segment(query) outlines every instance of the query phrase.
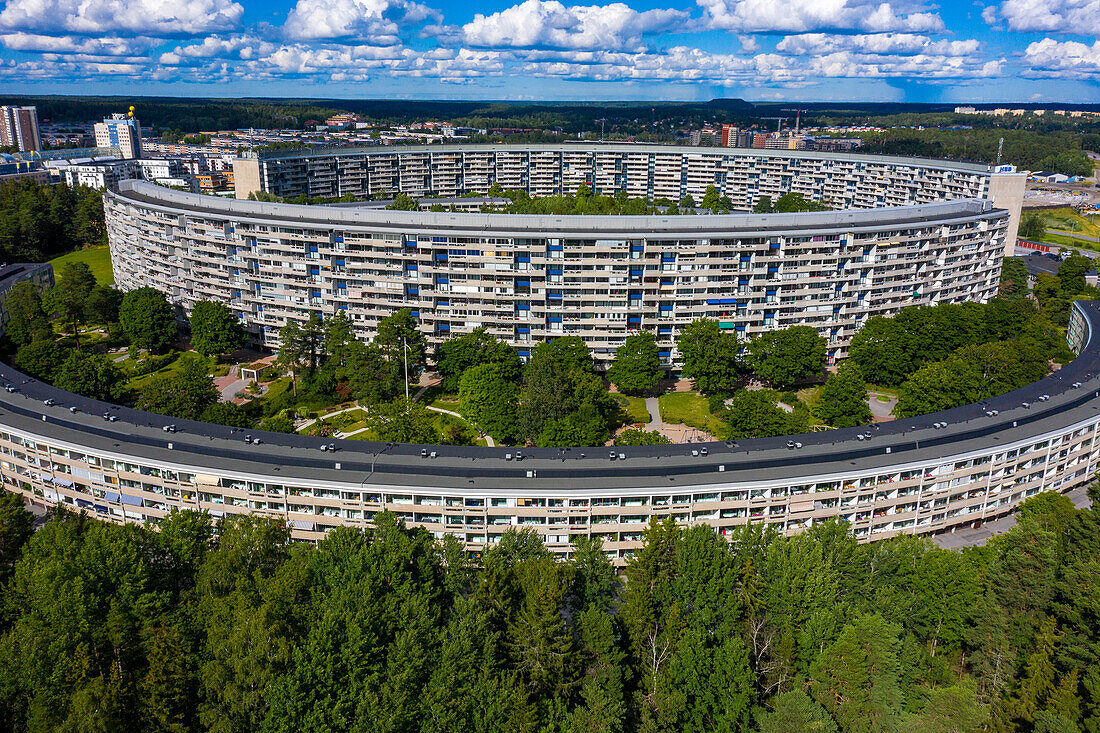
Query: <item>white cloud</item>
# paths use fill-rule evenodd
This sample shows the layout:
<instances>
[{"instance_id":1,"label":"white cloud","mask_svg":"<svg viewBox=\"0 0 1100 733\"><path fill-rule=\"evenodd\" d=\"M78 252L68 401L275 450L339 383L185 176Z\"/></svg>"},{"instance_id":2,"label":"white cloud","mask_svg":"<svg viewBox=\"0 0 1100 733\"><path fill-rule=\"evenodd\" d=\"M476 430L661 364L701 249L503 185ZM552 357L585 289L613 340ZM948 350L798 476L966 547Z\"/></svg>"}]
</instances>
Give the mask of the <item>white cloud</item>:
<instances>
[{"instance_id":1,"label":"white cloud","mask_svg":"<svg viewBox=\"0 0 1100 733\"><path fill-rule=\"evenodd\" d=\"M643 35L672 29L674 25L686 23L688 16L684 11L659 9L639 12L622 3L587 6L567 6L556 0L526 0L522 3L489 15L476 14L473 20L461 28L461 37L465 43L472 46L493 48L510 47L515 48L620 49L641 50Z\"/></svg>"},{"instance_id":2,"label":"white cloud","mask_svg":"<svg viewBox=\"0 0 1100 733\"><path fill-rule=\"evenodd\" d=\"M977 53L981 45L977 40L945 41L934 41L927 36L914 34L896 33L852 35L839 35L815 33L784 37L776 46L777 51L793 55L819 55L843 51L888 55L910 55L919 53L956 56Z\"/></svg>"},{"instance_id":3,"label":"white cloud","mask_svg":"<svg viewBox=\"0 0 1100 733\"><path fill-rule=\"evenodd\" d=\"M208 37L198 44L182 45L160 56L159 63L169 65L179 65L185 63L192 63L196 60L215 59L236 59L249 60L271 53L277 48L276 44L271 43L250 35L243 35L226 38L215 36Z\"/></svg>"},{"instance_id":4,"label":"white cloud","mask_svg":"<svg viewBox=\"0 0 1100 733\"><path fill-rule=\"evenodd\" d=\"M739 54L718 54L682 46L660 53L546 51L523 54L525 72L535 76L549 76L569 79L632 82L704 82L732 86L782 85L788 87L803 85L824 79L855 79L918 78L930 81L961 80L999 76L1003 71L1004 61L980 59L971 54L947 55L940 53L919 53L901 56L867 54L839 51L811 58L769 53L747 56Z\"/></svg>"},{"instance_id":5,"label":"white cloud","mask_svg":"<svg viewBox=\"0 0 1100 733\"><path fill-rule=\"evenodd\" d=\"M945 26L938 14L926 10L923 6L867 0L816 0L796 6L774 0L697 0L697 4L705 10L707 24L711 27L742 33L800 33L824 30L858 30L874 32L900 31L913 32L941 31Z\"/></svg>"},{"instance_id":6,"label":"white cloud","mask_svg":"<svg viewBox=\"0 0 1100 733\"><path fill-rule=\"evenodd\" d=\"M1045 38L1040 41L1030 43L1023 54L1028 68L1024 75L1034 77L1048 77L1095 80L1100 73L1100 41L1094 42L1091 46L1078 42L1058 42L1050 38Z\"/></svg>"},{"instance_id":7,"label":"white cloud","mask_svg":"<svg viewBox=\"0 0 1100 733\"><path fill-rule=\"evenodd\" d=\"M299 0L289 14L283 29L287 37L296 40L329 39L342 39L393 45L398 42L397 35L401 27L422 22L430 18L440 19L438 11L411 0Z\"/></svg>"},{"instance_id":8,"label":"white cloud","mask_svg":"<svg viewBox=\"0 0 1100 733\"><path fill-rule=\"evenodd\" d=\"M0 27L12 30L35 31L53 35L69 33L96 35L106 33L126 33L162 35L188 35L233 29L239 25L244 9L239 3L228 0L10 0L0 14Z\"/></svg>"},{"instance_id":9,"label":"white cloud","mask_svg":"<svg viewBox=\"0 0 1100 733\"><path fill-rule=\"evenodd\" d=\"M95 54L113 56L124 56L141 54L164 41L160 39L141 37L124 38L116 37L105 37L95 38L71 36L51 36L19 32L15 33L0 34L0 43L9 50L63 53Z\"/></svg>"},{"instance_id":10,"label":"white cloud","mask_svg":"<svg viewBox=\"0 0 1100 733\"><path fill-rule=\"evenodd\" d=\"M1006 0L998 7L992 6L983 10L983 19L992 25L999 18L1003 19L1010 30L1022 32L1045 32L1066 33L1080 35L1100 35L1100 0Z\"/></svg>"}]
</instances>

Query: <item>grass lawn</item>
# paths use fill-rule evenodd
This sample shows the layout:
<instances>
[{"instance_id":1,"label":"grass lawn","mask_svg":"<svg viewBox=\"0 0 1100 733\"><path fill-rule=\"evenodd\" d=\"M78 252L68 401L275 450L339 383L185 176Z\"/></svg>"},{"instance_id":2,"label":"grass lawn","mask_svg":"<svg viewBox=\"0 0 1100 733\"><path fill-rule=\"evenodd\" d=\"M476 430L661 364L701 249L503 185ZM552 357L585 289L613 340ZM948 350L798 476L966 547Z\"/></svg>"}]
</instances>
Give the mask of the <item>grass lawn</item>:
<instances>
[{"instance_id":1,"label":"grass lawn","mask_svg":"<svg viewBox=\"0 0 1100 733\"><path fill-rule=\"evenodd\" d=\"M440 395L433 400L426 403L430 406L455 412L460 412L460 408L462 404L457 395Z\"/></svg>"},{"instance_id":2,"label":"grass lawn","mask_svg":"<svg viewBox=\"0 0 1100 733\"><path fill-rule=\"evenodd\" d=\"M712 415L709 409L708 399L695 392L672 392L662 395L658 398L661 417L664 422L674 424L684 424L714 434L718 431L721 424L719 420Z\"/></svg>"},{"instance_id":3,"label":"grass lawn","mask_svg":"<svg viewBox=\"0 0 1100 733\"><path fill-rule=\"evenodd\" d=\"M178 370L181 365L181 359L177 357L167 365L161 369L157 371L135 377L126 384L127 388L140 392L151 380L158 376L170 374ZM132 368L136 364L128 360L120 364L129 364Z\"/></svg>"},{"instance_id":4,"label":"grass lawn","mask_svg":"<svg viewBox=\"0 0 1100 733\"><path fill-rule=\"evenodd\" d=\"M639 397L633 397L620 394L614 394L613 397L622 405L627 417L627 423L632 424L639 423L646 424L650 422L651 418L647 408L645 398Z\"/></svg>"},{"instance_id":5,"label":"grass lawn","mask_svg":"<svg viewBox=\"0 0 1100 733\"><path fill-rule=\"evenodd\" d=\"M55 278L58 278L65 264L72 262L83 262L87 264L99 285L110 285L114 284L114 278L111 263L109 247L101 246L75 251L54 259L49 262L53 267Z\"/></svg>"},{"instance_id":6,"label":"grass lawn","mask_svg":"<svg viewBox=\"0 0 1100 733\"><path fill-rule=\"evenodd\" d=\"M1100 236L1100 224L1092 217L1082 216L1070 207L1060 208L1041 212L1049 229L1055 229L1095 237Z\"/></svg>"},{"instance_id":7,"label":"grass lawn","mask_svg":"<svg viewBox=\"0 0 1100 733\"><path fill-rule=\"evenodd\" d=\"M812 409L820 400L820 396L823 386L815 386L802 389L796 392L798 399Z\"/></svg>"},{"instance_id":8,"label":"grass lawn","mask_svg":"<svg viewBox=\"0 0 1100 733\"><path fill-rule=\"evenodd\" d=\"M887 395L895 398L899 397L899 388L886 387L869 383L868 382L867 387L869 393L875 393Z\"/></svg>"}]
</instances>

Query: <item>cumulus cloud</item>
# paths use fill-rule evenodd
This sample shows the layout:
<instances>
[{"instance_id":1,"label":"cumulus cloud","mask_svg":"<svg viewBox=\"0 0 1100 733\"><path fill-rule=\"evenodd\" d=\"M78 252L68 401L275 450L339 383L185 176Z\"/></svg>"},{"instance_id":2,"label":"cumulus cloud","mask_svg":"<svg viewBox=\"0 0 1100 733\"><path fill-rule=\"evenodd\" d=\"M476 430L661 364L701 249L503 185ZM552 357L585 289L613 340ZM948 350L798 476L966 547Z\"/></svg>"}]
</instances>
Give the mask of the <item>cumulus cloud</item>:
<instances>
[{"instance_id":1,"label":"cumulus cloud","mask_svg":"<svg viewBox=\"0 0 1100 733\"><path fill-rule=\"evenodd\" d=\"M714 53L679 45L663 53L545 51L524 54L524 71L534 76L548 76L579 80L635 82L703 82L726 85L770 85L797 86L823 79L857 79L915 77L931 81L976 79L997 76L1003 73L1004 59L986 60L967 54L919 53L902 56L866 54L843 50L811 58L764 52L753 56Z\"/></svg>"},{"instance_id":2,"label":"cumulus cloud","mask_svg":"<svg viewBox=\"0 0 1100 733\"><path fill-rule=\"evenodd\" d=\"M81 54L94 54L110 56L128 56L141 54L160 44L163 40L147 37L103 37L53 36L19 32L15 33L0 34L0 43L9 50Z\"/></svg>"},{"instance_id":3,"label":"cumulus cloud","mask_svg":"<svg viewBox=\"0 0 1100 733\"><path fill-rule=\"evenodd\" d=\"M299 0L289 14L283 29L287 37L295 40L340 39L373 43L394 44L398 42L397 34L402 27L441 17L437 11L425 5L409 0Z\"/></svg>"},{"instance_id":4,"label":"cumulus cloud","mask_svg":"<svg viewBox=\"0 0 1100 733\"><path fill-rule=\"evenodd\" d=\"M36 31L50 35L70 33L91 35L108 34L193 35L238 27L243 13L243 6L231 0L10 0L0 14L0 28L19 31Z\"/></svg>"},{"instance_id":5,"label":"cumulus cloud","mask_svg":"<svg viewBox=\"0 0 1100 733\"><path fill-rule=\"evenodd\" d=\"M1002 19L1010 30L1021 32L1044 32L1067 33L1079 35L1100 35L1100 0L1006 0L998 6L991 6L984 9L982 18L991 25Z\"/></svg>"},{"instance_id":6,"label":"cumulus cloud","mask_svg":"<svg viewBox=\"0 0 1100 733\"><path fill-rule=\"evenodd\" d=\"M707 24L711 27L742 33L801 33L825 30L859 30L873 32L901 31L910 32L933 32L942 30L945 26L939 15L920 6L871 0L817 0L796 6L773 0L697 0L697 4L704 10Z\"/></svg>"},{"instance_id":7,"label":"cumulus cloud","mask_svg":"<svg viewBox=\"0 0 1100 733\"><path fill-rule=\"evenodd\" d=\"M159 63L169 65L176 65L209 59L238 59L245 60L254 59L273 52L277 46L252 35L240 35L226 38L211 36L196 44L178 46L171 51L160 54Z\"/></svg>"},{"instance_id":8,"label":"cumulus cloud","mask_svg":"<svg viewBox=\"0 0 1100 733\"><path fill-rule=\"evenodd\" d=\"M815 33L784 37L776 46L777 51L793 55L819 55L843 51L889 55L908 55L920 53L953 56L977 53L981 44L976 40L934 41L928 36L913 34L897 33L850 35L838 35Z\"/></svg>"},{"instance_id":9,"label":"cumulus cloud","mask_svg":"<svg viewBox=\"0 0 1100 733\"><path fill-rule=\"evenodd\" d=\"M1035 77L1052 77L1072 79L1086 79L1095 80L1100 73L1100 41L1094 42L1091 46L1080 42L1058 42L1048 37L1028 45L1024 53L1024 58L1029 68L1025 75Z\"/></svg>"},{"instance_id":10,"label":"cumulus cloud","mask_svg":"<svg viewBox=\"0 0 1100 733\"><path fill-rule=\"evenodd\" d=\"M517 48L534 47L576 49L641 49L643 35L668 30L687 21L688 15L684 11L658 9L639 12L622 3L599 6L567 6L557 0L527 0L523 3L489 15L476 14L472 21L461 27L461 38L467 45L491 48L510 47Z\"/></svg>"}]
</instances>

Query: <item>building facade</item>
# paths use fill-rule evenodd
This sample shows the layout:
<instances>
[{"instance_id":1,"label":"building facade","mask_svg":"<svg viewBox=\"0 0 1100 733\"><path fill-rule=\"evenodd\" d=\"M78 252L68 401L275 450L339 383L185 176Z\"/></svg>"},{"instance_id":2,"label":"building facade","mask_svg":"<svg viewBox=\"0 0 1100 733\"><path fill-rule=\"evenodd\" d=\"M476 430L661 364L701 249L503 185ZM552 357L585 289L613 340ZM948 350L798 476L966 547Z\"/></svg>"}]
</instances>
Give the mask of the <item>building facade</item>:
<instances>
[{"instance_id":1,"label":"building facade","mask_svg":"<svg viewBox=\"0 0 1100 733\"><path fill-rule=\"evenodd\" d=\"M431 344L482 326L527 356L536 343L566 334L582 337L598 362L608 363L629 334L643 330L654 333L665 365L679 364L674 339L695 318L712 318L742 338L793 325L811 325L828 340L830 358L843 357L853 334L872 316L893 314L905 306L987 300L996 292L1009 215L982 198L862 211L722 216L536 216L388 211L370 207L302 206L221 199L177 192L137 181L125 181L104 200L116 285L125 291L149 285L189 311L201 299L228 304L263 346L277 349L279 331L288 321L345 311L361 338L372 338L381 319L403 308L410 309Z\"/></svg>"},{"instance_id":2,"label":"building facade","mask_svg":"<svg viewBox=\"0 0 1100 733\"><path fill-rule=\"evenodd\" d=\"M1080 352L1074 361L1039 382L980 404L874 426L741 442L622 448L516 449L383 444L264 433L178 420L107 405L58 390L0 364L0 378L13 391L0 390L0 478L5 488L38 503L82 510L103 521L156 523L176 509L204 510L214 515L253 514L285 522L296 540L315 541L337 526L367 527L378 512L389 511L411 526L422 527L437 537L454 534L472 552L496 542L508 527L531 527L555 554L567 555L576 536L597 536L615 562L624 563L639 546L647 521L667 517L682 525L705 524L720 532L751 522L791 534L834 518L848 523L855 536L865 541L905 534L937 534L1007 515L1023 500L1042 491L1065 492L1088 485L1097 469L1100 392L1100 310L1095 303L1075 303L1072 310L1068 342Z\"/></svg>"},{"instance_id":3,"label":"building facade","mask_svg":"<svg viewBox=\"0 0 1100 733\"><path fill-rule=\"evenodd\" d=\"M95 123L94 130L95 140L97 148L118 148L123 159L137 159L142 157L141 123L133 116L132 111L129 115L117 113L99 123Z\"/></svg>"},{"instance_id":4,"label":"building facade","mask_svg":"<svg viewBox=\"0 0 1100 733\"><path fill-rule=\"evenodd\" d=\"M135 160L112 160L107 161L67 165L58 169L66 184L70 186L85 186L101 190L116 190L122 181L142 178L142 169Z\"/></svg>"},{"instance_id":5,"label":"building facade","mask_svg":"<svg viewBox=\"0 0 1100 733\"><path fill-rule=\"evenodd\" d=\"M38 124L36 106L0 106L0 145L14 147L23 152L32 151L38 151L42 148Z\"/></svg>"}]
</instances>

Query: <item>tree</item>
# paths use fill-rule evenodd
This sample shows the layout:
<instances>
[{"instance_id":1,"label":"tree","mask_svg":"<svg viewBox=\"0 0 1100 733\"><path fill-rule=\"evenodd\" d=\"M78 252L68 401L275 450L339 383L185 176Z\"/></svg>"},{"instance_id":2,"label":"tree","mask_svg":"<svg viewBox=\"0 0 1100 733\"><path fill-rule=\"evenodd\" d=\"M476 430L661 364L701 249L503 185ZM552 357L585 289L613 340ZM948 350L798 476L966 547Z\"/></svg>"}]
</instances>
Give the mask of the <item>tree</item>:
<instances>
[{"instance_id":1,"label":"tree","mask_svg":"<svg viewBox=\"0 0 1100 733\"><path fill-rule=\"evenodd\" d=\"M962 347L946 359L926 365L911 375L901 387L895 416L908 417L972 403L1005 393L1035 381L1047 374L1048 362L1044 350L1033 341L1025 338L1011 341L995 342Z\"/></svg>"},{"instance_id":2,"label":"tree","mask_svg":"<svg viewBox=\"0 0 1100 733\"><path fill-rule=\"evenodd\" d=\"M418 403L399 397L390 402L377 405L371 411L366 421L368 426L374 433L377 440L421 444L437 444L439 436L433 422L434 418L431 412Z\"/></svg>"},{"instance_id":3,"label":"tree","mask_svg":"<svg viewBox=\"0 0 1100 733\"><path fill-rule=\"evenodd\" d=\"M840 733L836 723L826 710L800 688L774 696L770 702L770 710L760 710L757 714L757 722L761 733L789 733L793 731L801 731L821 733Z\"/></svg>"},{"instance_id":4,"label":"tree","mask_svg":"<svg viewBox=\"0 0 1100 733\"><path fill-rule=\"evenodd\" d=\"M1044 236L1047 225L1045 217L1038 213L1027 213L1022 216L1020 222L1018 230L1018 236L1023 239L1039 240Z\"/></svg>"},{"instance_id":5,"label":"tree","mask_svg":"<svg viewBox=\"0 0 1100 733\"><path fill-rule=\"evenodd\" d=\"M795 326L762 334L752 339L748 346L750 364L757 375L776 384L787 385L815 376L824 368L827 351L827 342L812 326Z\"/></svg>"},{"instance_id":6,"label":"tree","mask_svg":"<svg viewBox=\"0 0 1100 733\"><path fill-rule=\"evenodd\" d=\"M1024 298L1029 292L1029 274L1021 257L1005 257L1002 262L1000 277L999 296L1005 298Z\"/></svg>"},{"instance_id":7,"label":"tree","mask_svg":"<svg viewBox=\"0 0 1100 733\"><path fill-rule=\"evenodd\" d=\"M323 321L322 326L325 352L328 357L341 363L345 361L346 351L356 339L353 325L345 310L338 310L334 315Z\"/></svg>"},{"instance_id":8,"label":"tree","mask_svg":"<svg viewBox=\"0 0 1100 733\"><path fill-rule=\"evenodd\" d=\"M118 401L124 393L123 374L115 364L104 355L87 353L79 350L72 350L61 365L52 383L59 388L98 400L109 402Z\"/></svg>"},{"instance_id":9,"label":"tree","mask_svg":"<svg viewBox=\"0 0 1100 733\"><path fill-rule=\"evenodd\" d=\"M96 281L88 265L82 262L68 262L62 269L55 285L44 293L43 299L47 308L58 315L63 323L68 324L75 335L79 326L87 321L89 299L96 286Z\"/></svg>"},{"instance_id":10,"label":"tree","mask_svg":"<svg viewBox=\"0 0 1100 733\"><path fill-rule=\"evenodd\" d=\"M195 304L190 317L191 339L192 348L204 356L217 356L231 352L243 346L247 339L245 332L239 321L225 304L208 301L200 301Z\"/></svg>"},{"instance_id":11,"label":"tree","mask_svg":"<svg viewBox=\"0 0 1100 733\"><path fill-rule=\"evenodd\" d=\"M388 359L403 372L405 359L407 359L409 376L415 376L421 371L426 359L426 342L417 322L412 316L410 309L404 308L380 320L375 338L373 342L382 348Z\"/></svg>"},{"instance_id":12,"label":"tree","mask_svg":"<svg viewBox=\"0 0 1100 733\"><path fill-rule=\"evenodd\" d=\"M491 435L499 442L507 444L516 441L518 430L516 406L519 394L519 387L510 375L510 367L497 363L486 363L466 368L460 382L459 393L465 414L482 430Z\"/></svg>"},{"instance_id":13,"label":"tree","mask_svg":"<svg viewBox=\"0 0 1100 733\"><path fill-rule=\"evenodd\" d=\"M505 369L507 378L517 382L522 368L516 348L492 336L485 327L478 327L468 334L450 338L442 343L437 350L435 359L437 368L442 378L441 386L445 393L453 393L458 391L460 382L466 370L472 367L487 364L499 364Z\"/></svg>"},{"instance_id":14,"label":"tree","mask_svg":"<svg viewBox=\"0 0 1100 733\"><path fill-rule=\"evenodd\" d=\"M828 210L827 206L820 202L805 198L802 194L793 192L781 195L775 202L771 210L776 213L788 213L814 211L823 211Z\"/></svg>"},{"instance_id":15,"label":"tree","mask_svg":"<svg viewBox=\"0 0 1100 733\"><path fill-rule=\"evenodd\" d=\"M846 360L835 372L829 376L822 390L817 407L818 417L829 425L839 428L852 427L869 423L873 418L868 402L867 386L856 364Z\"/></svg>"},{"instance_id":16,"label":"tree","mask_svg":"<svg viewBox=\"0 0 1100 733\"><path fill-rule=\"evenodd\" d=\"M888 386L898 386L914 369L914 350L911 344L911 338L903 323L895 318L877 316L871 318L853 337L849 350L849 360L858 365L864 378L873 383Z\"/></svg>"},{"instance_id":17,"label":"tree","mask_svg":"<svg viewBox=\"0 0 1100 733\"><path fill-rule=\"evenodd\" d=\"M304 324L290 318L280 330L280 342L275 364L295 374L304 368L311 375L317 368L323 353L323 333L321 320L318 314L312 312Z\"/></svg>"},{"instance_id":18,"label":"tree","mask_svg":"<svg viewBox=\"0 0 1100 733\"><path fill-rule=\"evenodd\" d=\"M719 192L716 186L712 184L707 187L702 200L701 207L708 210L716 214L721 205Z\"/></svg>"},{"instance_id":19,"label":"tree","mask_svg":"<svg viewBox=\"0 0 1100 733\"><path fill-rule=\"evenodd\" d=\"M207 373L207 365L205 361L193 355L185 354L178 361L178 366L174 372L154 377L143 389L136 405L138 409L184 419L199 420L204 411L218 400L219 393L212 379Z\"/></svg>"},{"instance_id":20,"label":"tree","mask_svg":"<svg viewBox=\"0 0 1100 733\"><path fill-rule=\"evenodd\" d=\"M801 432L807 427L792 413L788 413L777 405L773 393L763 390L739 390L717 414L724 421L723 435L717 437L728 440L768 437Z\"/></svg>"},{"instance_id":21,"label":"tree","mask_svg":"<svg viewBox=\"0 0 1100 733\"><path fill-rule=\"evenodd\" d=\"M155 353L163 353L177 340L178 328L173 307L163 293L152 288L144 287L125 293L119 309L119 322L132 344Z\"/></svg>"},{"instance_id":22,"label":"tree","mask_svg":"<svg viewBox=\"0 0 1100 733\"><path fill-rule=\"evenodd\" d=\"M857 733L877 733L895 730L901 709L901 693L897 652L899 628L886 622L878 615L862 617L845 627L839 638L816 659L810 670L812 696L834 715L842 730Z\"/></svg>"},{"instance_id":23,"label":"tree","mask_svg":"<svg viewBox=\"0 0 1100 733\"><path fill-rule=\"evenodd\" d=\"M622 431L616 435L614 443L618 446L668 445L673 442L658 431L646 431L635 428L631 428Z\"/></svg>"},{"instance_id":24,"label":"tree","mask_svg":"<svg viewBox=\"0 0 1100 733\"><path fill-rule=\"evenodd\" d=\"M560 370L566 372L575 372L592 373L594 366L589 348L580 337L570 336L555 338L537 345L531 361L546 361L552 363Z\"/></svg>"},{"instance_id":25,"label":"tree","mask_svg":"<svg viewBox=\"0 0 1100 733\"><path fill-rule=\"evenodd\" d=\"M87 305L86 314L89 321L93 323L108 324L117 323L119 319L119 313L124 294L120 291L108 286L97 286L90 294Z\"/></svg>"},{"instance_id":26,"label":"tree","mask_svg":"<svg viewBox=\"0 0 1100 733\"><path fill-rule=\"evenodd\" d=\"M204 409L199 417L200 421L240 428L251 428L253 423L251 419L242 407L231 402L215 402Z\"/></svg>"},{"instance_id":27,"label":"tree","mask_svg":"<svg viewBox=\"0 0 1100 733\"><path fill-rule=\"evenodd\" d=\"M362 403L371 404L390 401L402 393L404 381L400 365L387 360L382 350L376 344L368 344L353 339L344 350L344 363L335 369L338 378L347 380L355 398Z\"/></svg>"},{"instance_id":28,"label":"tree","mask_svg":"<svg viewBox=\"0 0 1100 733\"><path fill-rule=\"evenodd\" d=\"M69 350L53 341L42 340L30 343L19 348L16 352L14 358L14 364L17 368L31 376L46 382L52 383L56 377L58 371L65 362L68 356Z\"/></svg>"},{"instance_id":29,"label":"tree","mask_svg":"<svg viewBox=\"0 0 1100 733\"><path fill-rule=\"evenodd\" d=\"M259 429L264 431L285 433L294 434L296 431L293 421L284 415L279 415L265 418L260 422Z\"/></svg>"},{"instance_id":30,"label":"tree","mask_svg":"<svg viewBox=\"0 0 1100 733\"><path fill-rule=\"evenodd\" d=\"M1086 257L1074 254L1063 260L1059 266L1057 274L1063 295L1070 298L1082 292L1086 288L1085 274L1093 268L1091 260Z\"/></svg>"},{"instance_id":31,"label":"tree","mask_svg":"<svg viewBox=\"0 0 1100 733\"><path fill-rule=\"evenodd\" d=\"M595 375L587 347L579 337L565 337L542 343L536 348L524 371L524 379L519 401L518 420L520 438L533 441L541 445L598 445L606 441L612 420L619 410L618 404L607 392L601 379Z\"/></svg>"},{"instance_id":32,"label":"tree","mask_svg":"<svg viewBox=\"0 0 1100 733\"><path fill-rule=\"evenodd\" d=\"M763 195L758 197L757 201L753 208L753 213L770 213L774 210L771 197L767 195Z\"/></svg>"},{"instance_id":33,"label":"tree","mask_svg":"<svg viewBox=\"0 0 1100 733\"><path fill-rule=\"evenodd\" d=\"M0 491L0 587L5 584L22 553L23 547L34 531L34 515L25 509L22 496L8 491Z\"/></svg>"},{"instance_id":34,"label":"tree","mask_svg":"<svg viewBox=\"0 0 1100 733\"><path fill-rule=\"evenodd\" d=\"M677 346L683 362L682 375L693 380L695 388L707 395L734 390L739 379L738 364L739 344L735 335L720 328L717 321L703 318L694 321L684 328L677 340Z\"/></svg>"},{"instance_id":35,"label":"tree","mask_svg":"<svg viewBox=\"0 0 1100 733\"><path fill-rule=\"evenodd\" d=\"M8 322L5 328L5 333L18 348L34 341L50 338L53 334L49 321L44 310L40 290L36 285L27 281L22 281L15 284L4 299L3 307L8 315Z\"/></svg>"},{"instance_id":36,"label":"tree","mask_svg":"<svg viewBox=\"0 0 1100 733\"><path fill-rule=\"evenodd\" d=\"M655 337L650 332L641 332L627 337L623 345L617 348L614 360L607 374L608 378L622 393L630 395L639 395L651 392L657 387L660 375L660 362Z\"/></svg>"},{"instance_id":37,"label":"tree","mask_svg":"<svg viewBox=\"0 0 1100 733\"><path fill-rule=\"evenodd\" d=\"M386 208L391 210L410 211L416 211L420 208L418 200L403 192L398 193L394 201L387 205Z\"/></svg>"}]
</instances>

